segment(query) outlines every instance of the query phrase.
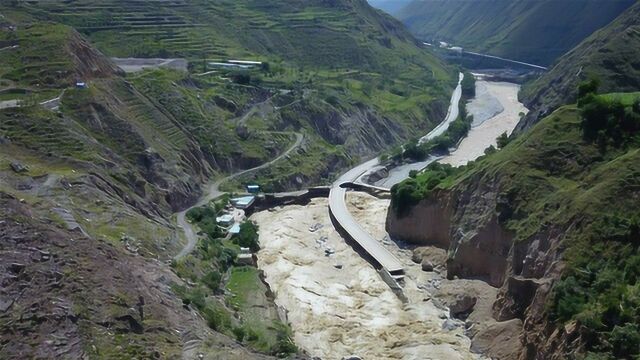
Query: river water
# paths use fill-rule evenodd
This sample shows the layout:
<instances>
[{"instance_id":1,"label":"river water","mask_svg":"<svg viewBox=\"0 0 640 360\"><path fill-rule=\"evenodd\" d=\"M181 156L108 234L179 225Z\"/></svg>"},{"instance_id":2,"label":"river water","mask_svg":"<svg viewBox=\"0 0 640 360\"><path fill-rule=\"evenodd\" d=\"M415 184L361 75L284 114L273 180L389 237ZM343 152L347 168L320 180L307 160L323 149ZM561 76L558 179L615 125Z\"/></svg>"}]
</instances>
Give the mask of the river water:
<instances>
[{"instance_id":1,"label":"river water","mask_svg":"<svg viewBox=\"0 0 640 360\"><path fill-rule=\"evenodd\" d=\"M375 183L376 186L389 188L409 177L409 173L413 170L419 171L434 161L438 161L456 166L463 165L470 161L475 159L484 154L484 150L491 145L496 146L496 138L503 133L511 134L520 119L520 114L525 114L529 111L518 100L519 84L504 82L494 82L483 80L476 80L476 96L466 104L467 113L474 117L471 130L466 138L462 140L457 149L444 158L430 157L424 161L406 164L390 169L388 177L382 179Z\"/></svg>"},{"instance_id":2,"label":"river water","mask_svg":"<svg viewBox=\"0 0 640 360\"><path fill-rule=\"evenodd\" d=\"M405 290L409 299L407 303L400 301L380 277L374 268L365 260L335 231L327 210L327 199L314 199L310 204L303 206L285 206L254 214L251 219L259 224L261 249L258 254L258 264L275 295L276 303L287 310L287 319L293 329L295 343L310 355L331 360L356 355L364 359L478 359L480 355L470 352L470 341L464 334L463 325L448 318L446 310L435 306L424 285L436 280L410 261L410 253L387 239L382 243L403 262L407 271ZM474 115L475 121L467 139L463 140L457 150L442 160L452 164L461 164L481 154L504 131L511 132L519 118L519 113L527 110L517 102L518 85L477 81L477 97L468 104L470 113ZM367 202L351 195L349 202L350 210L364 229L378 239L385 239L384 224L389 201L380 200ZM424 162L396 168L383 186L389 186L406 178L410 170L422 168L435 159ZM351 171L358 173L378 164L376 158Z\"/></svg>"}]
</instances>

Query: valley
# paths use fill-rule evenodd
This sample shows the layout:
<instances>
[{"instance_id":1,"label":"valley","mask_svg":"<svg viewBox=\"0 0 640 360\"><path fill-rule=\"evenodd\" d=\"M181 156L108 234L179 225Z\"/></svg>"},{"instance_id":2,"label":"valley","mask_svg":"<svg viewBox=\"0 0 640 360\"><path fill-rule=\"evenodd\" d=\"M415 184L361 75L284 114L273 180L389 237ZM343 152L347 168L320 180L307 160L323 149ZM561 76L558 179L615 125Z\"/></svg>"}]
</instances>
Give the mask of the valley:
<instances>
[{"instance_id":1,"label":"valley","mask_svg":"<svg viewBox=\"0 0 640 360\"><path fill-rule=\"evenodd\" d=\"M514 1L416 0L104 0L9 0L0 2L0 324L0 359L223 359L368 360L372 359L635 360L640 354L640 158L640 2L636 0Z\"/></svg>"}]
</instances>

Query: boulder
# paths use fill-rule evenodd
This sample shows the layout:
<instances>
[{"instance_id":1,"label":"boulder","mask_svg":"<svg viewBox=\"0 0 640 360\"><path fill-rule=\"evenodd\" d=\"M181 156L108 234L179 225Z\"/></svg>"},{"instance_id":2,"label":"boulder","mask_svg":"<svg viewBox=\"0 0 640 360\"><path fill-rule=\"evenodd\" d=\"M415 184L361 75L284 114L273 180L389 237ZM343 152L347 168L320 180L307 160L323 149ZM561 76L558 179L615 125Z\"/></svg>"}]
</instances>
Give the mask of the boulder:
<instances>
[{"instance_id":1,"label":"boulder","mask_svg":"<svg viewBox=\"0 0 640 360\"><path fill-rule=\"evenodd\" d=\"M19 162L15 161L10 164L10 166L14 172L19 173L23 173L28 171L28 167L24 165Z\"/></svg>"},{"instance_id":2,"label":"boulder","mask_svg":"<svg viewBox=\"0 0 640 360\"><path fill-rule=\"evenodd\" d=\"M423 260L421 264L421 267L423 271L430 272L434 270L434 265L428 260Z\"/></svg>"},{"instance_id":3,"label":"boulder","mask_svg":"<svg viewBox=\"0 0 640 360\"><path fill-rule=\"evenodd\" d=\"M457 295L449 305L450 316L456 318L466 318L472 311L477 302L477 297L468 295L464 295Z\"/></svg>"}]
</instances>

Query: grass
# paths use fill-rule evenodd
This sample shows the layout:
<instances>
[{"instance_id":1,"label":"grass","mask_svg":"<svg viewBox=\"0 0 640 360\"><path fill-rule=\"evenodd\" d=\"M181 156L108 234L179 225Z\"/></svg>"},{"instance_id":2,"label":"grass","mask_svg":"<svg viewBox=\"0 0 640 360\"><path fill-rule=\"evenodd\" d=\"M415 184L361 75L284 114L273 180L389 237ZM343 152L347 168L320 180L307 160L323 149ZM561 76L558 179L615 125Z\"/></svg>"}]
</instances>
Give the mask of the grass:
<instances>
[{"instance_id":1,"label":"grass","mask_svg":"<svg viewBox=\"0 0 640 360\"><path fill-rule=\"evenodd\" d=\"M426 0L411 4L398 13L397 17L403 21L416 36L427 41L436 40L449 42L476 51L545 66L549 65L595 31L605 26L633 4L634 0L613 1L605 3L598 0L586 0L581 2L526 0L519 1L501 0L486 2L452 1Z\"/></svg>"},{"instance_id":2,"label":"grass","mask_svg":"<svg viewBox=\"0 0 640 360\"><path fill-rule=\"evenodd\" d=\"M640 305L638 299L640 267L635 266L639 256L640 216L637 204L640 188L640 153L637 129L625 135L632 138L616 145L612 142L603 147L600 140L593 140L585 135L589 122L583 119L580 110L572 105L558 110L521 136L511 140L503 149L482 157L464 167L449 171L436 167L400 184L395 190L392 206L398 213L409 212L410 207L425 198L435 199L443 192L462 194L489 189L496 197L495 209L488 210L497 215L502 226L514 235L514 242L526 242L558 234L566 267L549 300L549 320L561 325L571 321L578 321L582 339L593 356L630 359L637 355L640 333L631 324L637 324ZM606 99L616 99L629 104L636 94L602 96ZM466 216L480 216L470 209ZM611 118L606 124L614 127L615 119ZM636 128L640 127L639 116L635 116Z\"/></svg>"},{"instance_id":3,"label":"grass","mask_svg":"<svg viewBox=\"0 0 640 360\"><path fill-rule=\"evenodd\" d=\"M287 325L281 323L273 300L267 295L268 289L260 277L258 269L254 267L234 265L236 254L240 249L236 239L223 239L223 235L215 223L215 218L228 202L228 196L211 205L193 209L187 213L187 217L199 227L204 238L201 238L195 251L184 258L173 262L172 267L181 278L189 280L196 285L189 287L174 286L174 290L183 300L184 304L190 304L200 311L213 329L227 334L261 352L274 355L282 353L286 355L297 351L290 341L290 330ZM257 226L249 224L253 231L251 235L257 243ZM241 232L247 231L247 223L241 225ZM252 247L254 251L259 249L248 244L241 245Z\"/></svg>"}]
</instances>

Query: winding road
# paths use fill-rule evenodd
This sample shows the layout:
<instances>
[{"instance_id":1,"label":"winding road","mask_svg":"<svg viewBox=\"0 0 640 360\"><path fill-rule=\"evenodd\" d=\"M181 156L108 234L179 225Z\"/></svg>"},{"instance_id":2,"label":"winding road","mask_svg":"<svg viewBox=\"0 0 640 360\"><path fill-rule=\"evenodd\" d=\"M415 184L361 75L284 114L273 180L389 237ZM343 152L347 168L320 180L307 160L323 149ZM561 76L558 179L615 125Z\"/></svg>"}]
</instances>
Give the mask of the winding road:
<instances>
[{"instance_id":1,"label":"winding road","mask_svg":"<svg viewBox=\"0 0 640 360\"><path fill-rule=\"evenodd\" d=\"M176 260L180 259L192 252L197 243L197 233L194 228L186 219L186 213L192 209L206 204L210 201L224 194L219 188L221 184L234 178L256 171L263 169L269 166L287 156L293 151L301 145L304 139L304 135L300 133L292 133L296 135L296 140L294 144L284 152L272 160L256 167L240 171L232 174L224 178L219 179L209 185L200 199L196 204L189 208L177 213L177 221L178 227L182 228L187 239L187 243L174 258Z\"/></svg>"},{"instance_id":2,"label":"winding road","mask_svg":"<svg viewBox=\"0 0 640 360\"><path fill-rule=\"evenodd\" d=\"M359 183L362 175L379 164L380 160L376 157L349 170L333 183L330 191L329 200L329 209L330 213L340 227L354 240L384 269L391 275L401 275L404 271L401 262L376 239L363 229L349 211L346 204L346 190L344 186L350 183ZM442 134L448 127L450 123L457 119L459 112L458 108L461 97L461 85L464 75L460 72L458 83L452 95L448 112L445 118L439 125L426 135L420 139L420 144Z\"/></svg>"}]
</instances>

